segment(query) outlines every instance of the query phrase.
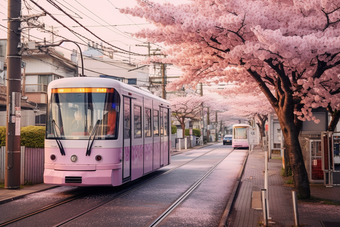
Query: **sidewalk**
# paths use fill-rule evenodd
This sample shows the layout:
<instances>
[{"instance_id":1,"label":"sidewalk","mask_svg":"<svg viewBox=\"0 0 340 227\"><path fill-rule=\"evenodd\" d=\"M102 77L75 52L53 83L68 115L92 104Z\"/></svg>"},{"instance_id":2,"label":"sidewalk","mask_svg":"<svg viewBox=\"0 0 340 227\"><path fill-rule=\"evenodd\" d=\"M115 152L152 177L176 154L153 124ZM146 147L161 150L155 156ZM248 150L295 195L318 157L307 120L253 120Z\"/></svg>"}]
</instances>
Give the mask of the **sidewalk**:
<instances>
[{"instance_id":1,"label":"sidewalk","mask_svg":"<svg viewBox=\"0 0 340 227\"><path fill-rule=\"evenodd\" d=\"M12 200L18 199L26 195L31 194L36 192L45 190L56 187L55 185L49 185L41 183L42 184L38 184L30 186L23 186L23 188L17 189L6 189L0 188L0 204L5 203Z\"/></svg>"},{"instance_id":2,"label":"sidewalk","mask_svg":"<svg viewBox=\"0 0 340 227\"><path fill-rule=\"evenodd\" d=\"M260 191L264 186L264 153L260 147L256 147L253 152L249 155L238 192L236 196L232 210L226 226L241 227L251 227L262 226L263 221L263 217L261 208L257 209L251 208L257 205L252 203L252 197L253 191ZM292 185L285 184L280 174L282 165L281 159L270 159L268 164L269 186L269 217L271 217L269 226L294 226L294 218L292 198ZM298 202L299 223L301 226L326 227L340 227L340 205L327 205L319 200L304 201L300 200ZM322 200L331 200L340 204L340 187L327 188L322 184L310 184L311 195Z\"/></svg>"}]
</instances>

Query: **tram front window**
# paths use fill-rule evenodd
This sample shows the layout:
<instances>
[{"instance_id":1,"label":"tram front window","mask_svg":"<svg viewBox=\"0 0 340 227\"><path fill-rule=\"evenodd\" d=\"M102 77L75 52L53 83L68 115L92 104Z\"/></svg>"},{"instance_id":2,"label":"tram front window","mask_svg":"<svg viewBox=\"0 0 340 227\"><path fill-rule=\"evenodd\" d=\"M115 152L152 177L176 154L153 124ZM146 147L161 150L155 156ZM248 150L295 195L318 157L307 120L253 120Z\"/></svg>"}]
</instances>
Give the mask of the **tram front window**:
<instances>
[{"instance_id":1,"label":"tram front window","mask_svg":"<svg viewBox=\"0 0 340 227\"><path fill-rule=\"evenodd\" d=\"M119 114L120 98L118 93L114 89L104 88L66 88L64 89L52 89L50 100L49 99L48 113L47 132L46 137L52 139L79 139L88 139L91 133L91 132L95 134L95 139L118 139L118 134L119 120L118 118ZM96 128L95 126L99 119L99 124ZM54 133L57 127L58 133ZM54 120L56 128L52 123ZM91 131L96 129L96 133Z\"/></svg>"},{"instance_id":2,"label":"tram front window","mask_svg":"<svg viewBox=\"0 0 340 227\"><path fill-rule=\"evenodd\" d=\"M234 130L234 139L247 139L247 128L241 127L235 127Z\"/></svg>"}]
</instances>

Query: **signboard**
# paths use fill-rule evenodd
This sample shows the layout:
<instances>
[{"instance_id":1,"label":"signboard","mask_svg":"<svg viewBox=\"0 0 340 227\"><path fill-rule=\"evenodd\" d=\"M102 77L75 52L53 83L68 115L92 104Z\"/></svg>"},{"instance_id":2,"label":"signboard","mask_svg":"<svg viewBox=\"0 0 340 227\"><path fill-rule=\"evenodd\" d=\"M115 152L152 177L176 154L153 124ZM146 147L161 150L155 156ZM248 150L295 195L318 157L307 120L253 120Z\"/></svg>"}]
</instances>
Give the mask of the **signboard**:
<instances>
[{"instance_id":1,"label":"signboard","mask_svg":"<svg viewBox=\"0 0 340 227\"><path fill-rule=\"evenodd\" d=\"M251 145L258 145L259 143L258 139L257 132L256 128L249 128L248 133L249 134L248 137L248 144Z\"/></svg>"}]
</instances>

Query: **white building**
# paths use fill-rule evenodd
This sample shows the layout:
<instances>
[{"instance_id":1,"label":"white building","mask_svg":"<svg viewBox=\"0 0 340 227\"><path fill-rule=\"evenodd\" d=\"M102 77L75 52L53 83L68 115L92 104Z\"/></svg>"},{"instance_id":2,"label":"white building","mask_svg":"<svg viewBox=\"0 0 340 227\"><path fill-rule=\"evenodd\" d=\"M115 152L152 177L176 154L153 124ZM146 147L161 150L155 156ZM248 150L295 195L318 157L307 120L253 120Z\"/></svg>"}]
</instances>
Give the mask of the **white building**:
<instances>
[{"instance_id":1,"label":"white building","mask_svg":"<svg viewBox=\"0 0 340 227\"><path fill-rule=\"evenodd\" d=\"M34 118L36 125L44 125L46 119L47 97L47 85L53 80L69 77L75 77L82 73L82 67L84 67L84 75L90 77L106 77L119 80L123 82L145 88L149 89L149 67L146 65L139 65L130 61L118 60L113 59L104 56L99 50L89 47L89 50L83 52L83 66L81 63L81 59L77 61L76 53L74 50L69 60L61 53L57 52L54 48L45 48L44 52L37 49L26 51L22 54L22 98L35 109L34 114L30 116ZM6 81L6 52L7 40L0 40L0 86L7 86ZM2 110L2 115L6 116L6 112ZM0 125L4 125L7 123L4 120ZM28 122L32 123L34 120L30 119Z\"/></svg>"}]
</instances>

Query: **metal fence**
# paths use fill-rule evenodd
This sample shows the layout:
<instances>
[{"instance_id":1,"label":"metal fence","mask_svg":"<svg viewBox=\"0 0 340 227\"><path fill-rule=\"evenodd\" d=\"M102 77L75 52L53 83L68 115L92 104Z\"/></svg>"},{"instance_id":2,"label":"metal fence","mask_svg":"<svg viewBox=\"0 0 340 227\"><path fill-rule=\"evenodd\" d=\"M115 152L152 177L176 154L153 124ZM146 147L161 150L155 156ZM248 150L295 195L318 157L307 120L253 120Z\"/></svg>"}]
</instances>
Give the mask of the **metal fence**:
<instances>
[{"instance_id":1,"label":"metal fence","mask_svg":"<svg viewBox=\"0 0 340 227\"><path fill-rule=\"evenodd\" d=\"M27 148L22 146L21 149L21 155L20 178L20 184L32 184L43 183L44 161L44 148ZM6 166L5 165L6 147L0 147L0 182L4 182L5 180L5 170Z\"/></svg>"}]
</instances>

